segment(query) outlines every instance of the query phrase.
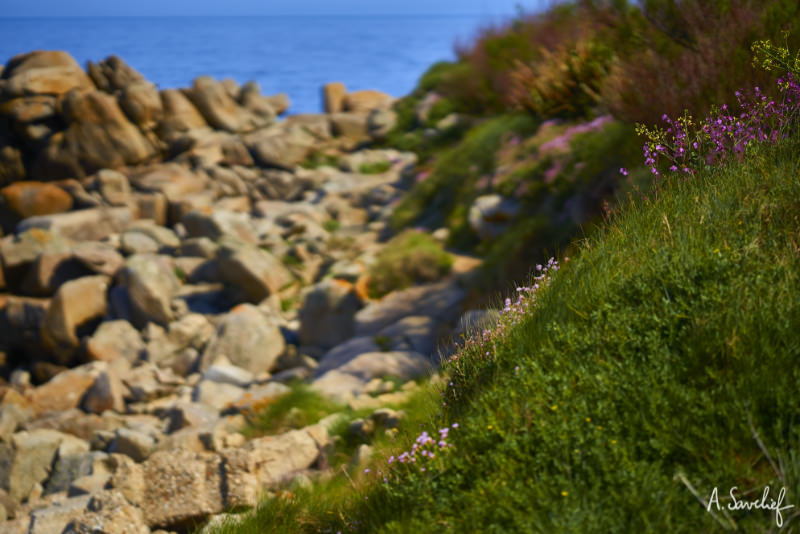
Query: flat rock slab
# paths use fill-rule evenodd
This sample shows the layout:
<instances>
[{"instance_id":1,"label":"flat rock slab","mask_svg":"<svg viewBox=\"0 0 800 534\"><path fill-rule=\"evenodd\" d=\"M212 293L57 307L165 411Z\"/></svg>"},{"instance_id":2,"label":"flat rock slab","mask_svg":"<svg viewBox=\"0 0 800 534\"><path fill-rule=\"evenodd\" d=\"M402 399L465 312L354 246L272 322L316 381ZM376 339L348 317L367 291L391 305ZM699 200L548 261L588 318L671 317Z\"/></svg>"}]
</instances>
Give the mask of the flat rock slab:
<instances>
[{"instance_id":1,"label":"flat rock slab","mask_svg":"<svg viewBox=\"0 0 800 534\"><path fill-rule=\"evenodd\" d=\"M422 316L431 317L443 322L454 322L460 314L462 302L466 296L466 291L451 280L436 283L416 286L404 290L391 293L378 302L372 303L356 314L356 336L363 336L376 335L384 328L406 317L413 316Z\"/></svg>"},{"instance_id":2,"label":"flat rock slab","mask_svg":"<svg viewBox=\"0 0 800 534\"><path fill-rule=\"evenodd\" d=\"M375 352L361 354L344 365L337 368L338 372L354 376L364 381L368 381L375 378L393 377L408 381L419 377L432 370L433 366L429 358L419 353L411 351L393 351L389 352Z\"/></svg>"},{"instance_id":3,"label":"flat rock slab","mask_svg":"<svg viewBox=\"0 0 800 534\"><path fill-rule=\"evenodd\" d=\"M121 232L130 224L134 217L129 207L117 207L115 208L98 208L48 215L30 217L20 222L15 229L18 234L34 228L48 230L77 241L99 241L112 234Z\"/></svg>"}]
</instances>

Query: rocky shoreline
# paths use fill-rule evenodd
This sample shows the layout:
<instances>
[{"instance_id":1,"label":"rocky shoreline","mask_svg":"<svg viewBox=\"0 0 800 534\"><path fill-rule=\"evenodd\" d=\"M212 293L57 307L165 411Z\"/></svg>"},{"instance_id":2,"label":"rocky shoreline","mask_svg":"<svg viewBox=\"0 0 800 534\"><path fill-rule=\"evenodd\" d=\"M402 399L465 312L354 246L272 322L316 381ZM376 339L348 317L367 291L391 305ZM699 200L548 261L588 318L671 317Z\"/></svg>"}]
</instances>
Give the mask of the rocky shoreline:
<instances>
[{"instance_id":1,"label":"rocky shoreline","mask_svg":"<svg viewBox=\"0 0 800 534\"><path fill-rule=\"evenodd\" d=\"M343 84L328 84L323 91L326 113L280 117L290 107L286 95L263 96L257 85L200 77L187 89L159 89L114 55L84 70L64 52L33 52L12 58L0 72L0 221L4 236L0 245L0 520L1 533L99 532L112 533L181 532L228 509L254 506L263 494L329 474L330 431L338 416L278 435L247 439L242 432L246 414L286 393L297 380L338 402L375 410L370 418L354 425L390 426L402 415L383 406L400 403L417 387L414 379L434 374L442 348L464 317L469 276L480 262L456 256L451 272L442 279L370 299L367 289L369 267L384 246L393 206L414 181L415 154L368 147L391 129L396 119L392 97L376 91L347 92Z\"/></svg>"}]
</instances>

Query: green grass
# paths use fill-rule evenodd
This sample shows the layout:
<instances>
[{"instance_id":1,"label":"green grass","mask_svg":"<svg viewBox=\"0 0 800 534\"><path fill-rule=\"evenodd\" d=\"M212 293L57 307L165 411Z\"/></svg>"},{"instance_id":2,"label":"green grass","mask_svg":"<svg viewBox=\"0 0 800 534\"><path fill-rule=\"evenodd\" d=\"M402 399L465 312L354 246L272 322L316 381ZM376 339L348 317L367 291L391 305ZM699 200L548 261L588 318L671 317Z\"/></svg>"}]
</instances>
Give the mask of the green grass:
<instances>
[{"instance_id":1,"label":"green grass","mask_svg":"<svg viewBox=\"0 0 800 534\"><path fill-rule=\"evenodd\" d=\"M368 290L371 298L378 298L392 291L405 288L417 283L434 281L439 279L449 272L453 262L453 256L443 250L441 245L428 234L412 230L408 230L390 240L378 254L376 259L369 269L369 277Z\"/></svg>"},{"instance_id":2,"label":"green grass","mask_svg":"<svg viewBox=\"0 0 800 534\"><path fill-rule=\"evenodd\" d=\"M498 117L487 120L470 130L461 141L439 152L429 177L415 185L396 208L391 223L396 230L410 225L420 223L432 228L446 224L450 227L462 227L466 225L466 215L460 208L467 207L477 194L475 184L482 176L494 172L496 161L496 152L504 140L511 138L515 133L526 134L534 133L538 124L529 117L521 115L511 115Z\"/></svg>"},{"instance_id":3,"label":"green grass","mask_svg":"<svg viewBox=\"0 0 800 534\"><path fill-rule=\"evenodd\" d=\"M361 174L365 174L369 175L374 174L380 174L385 172L391 169L392 164L388 161L377 161L379 162L367 163L363 163L359 165L358 172Z\"/></svg>"},{"instance_id":4,"label":"green grass","mask_svg":"<svg viewBox=\"0 0 800 534\"><path fill-rule=\"evenodd\" d=\"M787 488L787 504L800 504L800 467L797 386L800 381L800 304L800 170L799 143L795 140L777 149L763 149L742 163L662 186L656 199L626 206L605 228L583 242L579 251L538 295L536 307L516 324L506 315L504 331L487 346L468 349L445 369L453 383L442 400L433 394L421 410L440 414L421 427L429 431L456 422L461 425L450 433L454 448L428 462L426 473L400 466L382 468L387 484L380 478L332 493L321 487L309 496L266 502L257 524L274 532L715 532L732 526L718 513L719 522L697 501L684 480L706 499L716 485L722 498L732 485L759 495L765 485ZM728 512L742 532L774 530L775 519L767 511ZM392 455L410 447L411 439L394 444ZM795 518L786 530L798 529Z\"/></svg>"},{"instance_id":5,"label":"green grass","mask_svg":"<svg viewBox=\"0 0 800 534\"><path fill-rule=\"evenodd\" d=\"M279 433L313 424L328 415L344 410L345 406L331 401L313 390L307 385L300 383L292 384L290 392L275 399L265 406L260 406L247 415L247 425L242 432L248 438Z\"/></svg>"}]
</instances>

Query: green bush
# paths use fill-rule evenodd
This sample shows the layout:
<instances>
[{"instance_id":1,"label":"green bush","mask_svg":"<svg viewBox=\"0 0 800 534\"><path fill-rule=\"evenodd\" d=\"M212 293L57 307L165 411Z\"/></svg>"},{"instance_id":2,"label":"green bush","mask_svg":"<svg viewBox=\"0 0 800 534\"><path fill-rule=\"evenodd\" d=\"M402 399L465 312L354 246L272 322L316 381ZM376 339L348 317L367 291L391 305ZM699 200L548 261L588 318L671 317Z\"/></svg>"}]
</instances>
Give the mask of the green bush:
<instances>
[{"instance_id":1,"label":"green bush","mask_svg":"<svg viewBox=\"0 0 800 534\"><path fill-rule=\"evenodd\" d=\"M378 298L392 291L405 288L417 283L436 281L449 272L452 265L453 259L451 255L442 249L441 245L426 233L409 230L395 237L387 243L378 255L374 264L370 266L368 290L371 298Z\"/></svg>"}]
</instances>

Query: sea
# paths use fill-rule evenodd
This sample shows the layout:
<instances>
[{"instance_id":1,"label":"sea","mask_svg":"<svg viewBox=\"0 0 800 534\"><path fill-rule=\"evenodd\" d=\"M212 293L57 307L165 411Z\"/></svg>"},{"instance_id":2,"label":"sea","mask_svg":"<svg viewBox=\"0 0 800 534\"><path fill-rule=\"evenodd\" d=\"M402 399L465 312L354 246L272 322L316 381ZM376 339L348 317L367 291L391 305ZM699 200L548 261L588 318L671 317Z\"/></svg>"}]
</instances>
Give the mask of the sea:
<instances>
[{"instance_id":1,"label":"sea","mask_svg":"<svg viewBox=\"0 0 800 534\"><path fill-rule=\"evenodd\" d=\"M99 61L113 54L118 55L160 88L188 87L196 77L206 74L218 79L231 78L241 83L253 80L259 83L264 94L287 93L292 103L289 113L313 113L322 111L320 87L331 81L343 81L349 90L377 89L398 97L409 93L429 66L438 61L455 59L456 44L470 42L481 28L503 22L502 17L482 15L418 15L223 17L158 17L47 18L0 18L0 61L4 63L14 55L34 50L67 50L85 67L87 61Z\"/></svg>"}]
</instances>

